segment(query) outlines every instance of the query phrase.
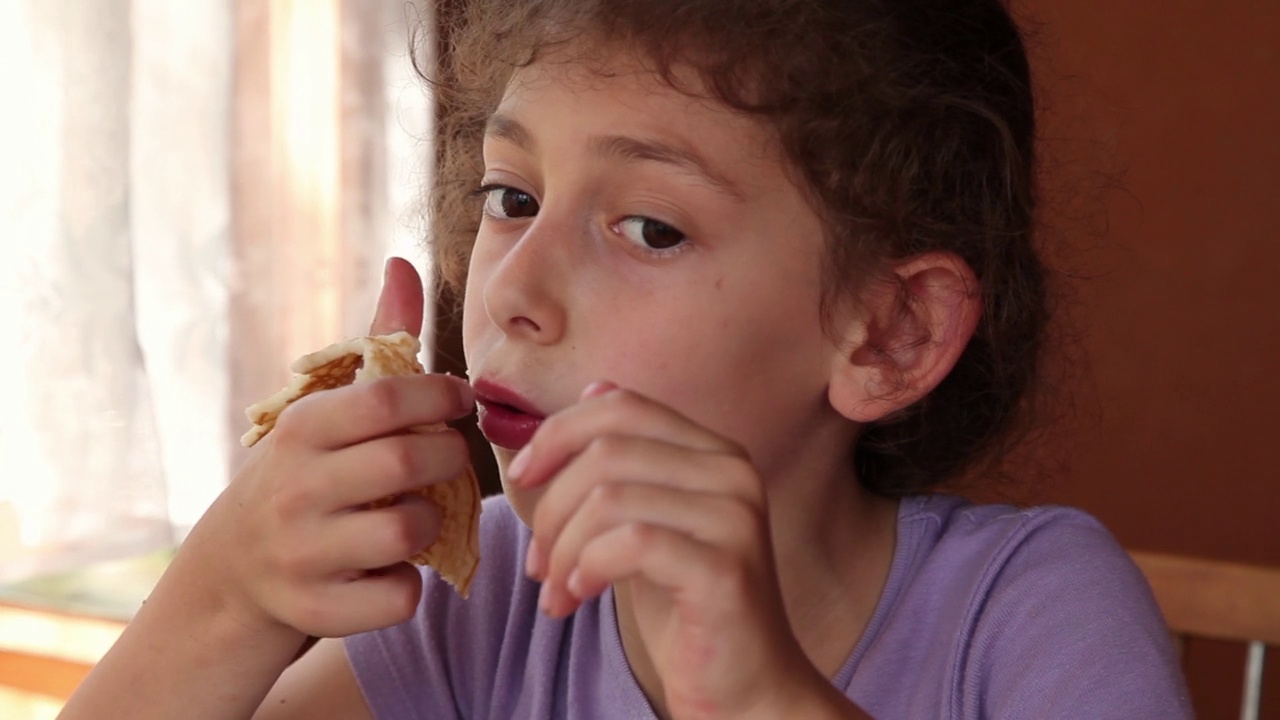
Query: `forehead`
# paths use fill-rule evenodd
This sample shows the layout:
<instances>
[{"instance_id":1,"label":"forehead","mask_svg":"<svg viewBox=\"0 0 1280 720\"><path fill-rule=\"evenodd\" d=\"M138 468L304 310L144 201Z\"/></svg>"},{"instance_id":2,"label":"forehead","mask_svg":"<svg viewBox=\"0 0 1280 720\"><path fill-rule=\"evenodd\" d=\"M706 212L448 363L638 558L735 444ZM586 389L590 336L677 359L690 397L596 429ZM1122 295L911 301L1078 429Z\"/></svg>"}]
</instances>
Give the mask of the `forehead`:
<instances>
[{"instance_id":1,"label":"forehead","mask_svg":"<svg viewBox=\"0 0 1280 720\"><path fill-rule=\"evenodd\" d=\"M512 73L494 115L510 118L538 132L554 131L564 133L607 126L612 134L657 137L677 143L682 140L707 155L748 159L757 162L782 163L781 145L773 128L759 119L731 107L708 93L696 71L689 67L675 67L667 78L635 53L616 48L594 46L561 48Z\"/></svg>"}]
</instances>

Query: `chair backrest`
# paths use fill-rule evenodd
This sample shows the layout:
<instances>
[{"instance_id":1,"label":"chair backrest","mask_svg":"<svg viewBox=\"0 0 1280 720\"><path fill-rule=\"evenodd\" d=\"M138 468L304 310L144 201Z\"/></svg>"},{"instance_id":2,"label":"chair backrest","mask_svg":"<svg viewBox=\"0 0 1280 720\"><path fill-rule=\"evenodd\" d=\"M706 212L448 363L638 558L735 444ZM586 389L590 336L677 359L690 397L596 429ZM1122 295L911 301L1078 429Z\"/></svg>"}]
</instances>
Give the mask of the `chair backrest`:
<instances>
[{"instance_id":1,"label":"chair backrest","mask_svg":"<svg viewBox=\"0 0 1280 720\"><path fill-rule=\"evenodd\" d=\"M92 668L90 664L29 653L12 651L0 649L0 688L5 688L23 693L39 695L60 701L66 701Z\"/></svg>"},{"instance_id":2,"label":"chair backrest","mask_svg":"<svg viewBox=\"0 0 1280 720\"><path fill-rule=\"evenodd\" d=\"M1191 636L1247 643L1248 648L1242 702L1241 719L1256 720L1260 709L1263 666L1268 646L1280 646L1280 569L1222 561L1145 552L1132 552L1131 556L1146 575L1171 631L1180 640Z\"/></svg>"}]
</instances>

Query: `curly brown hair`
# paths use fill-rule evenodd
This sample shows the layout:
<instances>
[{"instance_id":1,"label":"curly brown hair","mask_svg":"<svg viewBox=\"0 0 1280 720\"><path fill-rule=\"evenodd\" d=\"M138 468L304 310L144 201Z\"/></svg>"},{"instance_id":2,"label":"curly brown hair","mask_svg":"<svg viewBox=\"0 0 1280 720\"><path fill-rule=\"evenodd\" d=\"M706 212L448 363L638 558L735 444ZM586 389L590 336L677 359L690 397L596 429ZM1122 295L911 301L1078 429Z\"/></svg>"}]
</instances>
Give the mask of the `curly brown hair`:
<instances>
[{"instance_id":1,"label":"curly brown hair","mask_svg":"<svg viewBox=\"0 0 1280 720\"><path fill-rule=\"evenodd\" d=\"M1035 115L1029 65L1020 31L1000 0L467 0L442 6L438 20L446 38L434 70L423 74L435 87L438 106L438 174L430 209L434 264L445 291L459 296L480 215L474 191L481 181L483 131L513 71L563 47L623 47L645 58L662 79L681 91L708 95L771 126L826 226L828 258L824 280L824 313L889 262L931 251L955 253L971 267L980 282L983 306L979 327L954 369L930 395L887 419L867 425L852 453L861 484L887 497L914 493L994 465L1015 442L1036 376L1049 315L1044 266L1035 248ZM688 70L694 71L700 87L687 87Z\"/></svg>"}]
</instances>

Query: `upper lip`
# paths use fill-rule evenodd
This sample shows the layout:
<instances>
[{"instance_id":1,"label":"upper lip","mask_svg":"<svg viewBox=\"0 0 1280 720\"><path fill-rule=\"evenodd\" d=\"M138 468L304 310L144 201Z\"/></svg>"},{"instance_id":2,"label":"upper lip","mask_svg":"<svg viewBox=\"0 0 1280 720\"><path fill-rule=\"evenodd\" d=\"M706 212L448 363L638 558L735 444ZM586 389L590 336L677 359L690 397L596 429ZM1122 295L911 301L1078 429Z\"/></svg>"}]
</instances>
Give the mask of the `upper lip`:
<instances>
[{"instance_id":1,"label":"upper lip","mask_svg":"<svg viewBox=\"0 0 1280 720\"><path fill-rule=\"evenodd\" d=\"M545 417L546 413L540 410L533 402L522 396L517 392L494 381L482 378L475 381L473 387L479 400L484 403L505 405L522 413L538 417Z\"/></svg>"}]
</instances>

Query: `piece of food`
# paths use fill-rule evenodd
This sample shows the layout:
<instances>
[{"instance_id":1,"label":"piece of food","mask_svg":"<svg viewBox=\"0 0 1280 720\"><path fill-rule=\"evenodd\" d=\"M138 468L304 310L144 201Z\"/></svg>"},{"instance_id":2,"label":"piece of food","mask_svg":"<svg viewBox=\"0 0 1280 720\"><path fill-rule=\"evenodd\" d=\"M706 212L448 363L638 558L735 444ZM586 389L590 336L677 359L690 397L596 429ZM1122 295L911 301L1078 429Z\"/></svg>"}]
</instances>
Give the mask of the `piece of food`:
<instances>
[{"instance_id":1,"label":"piece of food","mask_svg":"<svg viewBox=\"0 0 1280 720\"><path fill-rule=\"evenodd\" d=\"M300 358L290 367L295 376L285 388L247 409L245 413L254 426L240 438L244 447L252 446L272 430L281 412L294 401L312 393L387 376L425 373L417 358L420 342L406 331L391 335L360 337L340 342ZM469 464L464 473L453 480L420 488L417 493L435 503L441 511L442 519L439 537L436 542L408 559L415 564L431 566L465 598L479 561L479 520L481 496L474 470ZM417 429L425 433L445 429L444 423ZM385 506L395 501L395 497L376 500L372 507Z\"/></svg>"}]
</instances>

